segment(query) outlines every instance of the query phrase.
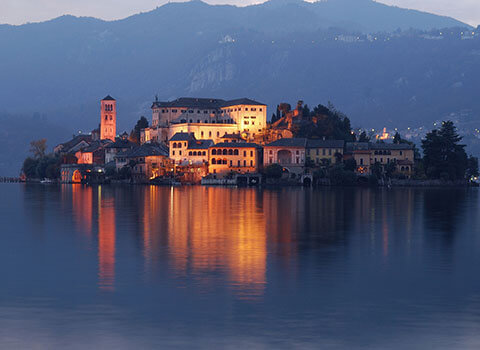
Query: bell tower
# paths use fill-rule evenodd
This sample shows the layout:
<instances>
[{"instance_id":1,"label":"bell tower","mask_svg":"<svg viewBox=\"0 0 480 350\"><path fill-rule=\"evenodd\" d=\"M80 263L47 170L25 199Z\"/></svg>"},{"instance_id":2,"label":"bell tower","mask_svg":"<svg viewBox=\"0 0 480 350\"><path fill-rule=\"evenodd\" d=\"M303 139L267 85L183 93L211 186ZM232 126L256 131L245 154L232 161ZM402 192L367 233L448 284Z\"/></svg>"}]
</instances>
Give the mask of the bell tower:
<instances>
[{"instance_id":1,"label":"bell tower","mask_svg":"<svg viewBox=\"0 0 480 350\"><path fill-rule=\"evenodd\" d=\"M103 140L109 139L115 142L116 132L116 100L108 94L101 102L101 112L100 135L100 139Z\"/></svg>"}]
</instances>

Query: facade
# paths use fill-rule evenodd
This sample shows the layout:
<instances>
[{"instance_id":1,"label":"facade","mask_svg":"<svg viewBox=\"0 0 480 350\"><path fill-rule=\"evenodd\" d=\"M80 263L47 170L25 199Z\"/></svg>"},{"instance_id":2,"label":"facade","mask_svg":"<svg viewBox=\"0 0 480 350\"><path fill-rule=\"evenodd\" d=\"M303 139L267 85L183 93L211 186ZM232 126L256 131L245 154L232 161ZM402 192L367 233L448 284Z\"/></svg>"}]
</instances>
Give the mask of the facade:
<instances>
[{"instance_id":1,"label":"facade","mask_svg":"<svg viewBox=\"0 0 480 350\"><path fill-rule=\"evenodd\" d=\"M262 152L262 147L254 143L249 143L245 142L241 143L224 142L213 145L209 149L209 163L208 172L211 174L219 174L238 173L242 174L247 173L255 173L259 171L262 166L263 159Z\"/></svg>"},{"instance_id":2,"label":"facade","mask_svg":"<svg viewBox=\"0 0 480 350\"><path fill-rule=\"evenodd\" d=\"M105 146L105 164L112 163L110 162L115 162L115 158L117 154L123 153L128 151L134 148L135 144L125 139L123 139L117 138L116 141L109 144Z\"/></svg>"},{"instance_id":3,"label":"facade","mask_svg":"<svg viewBox=\"0 0 480 350\"><path fill-rule=\"evenodd\" d=\"M119 153L116 157L121 163L128 164L132 164L132 177L134 181L142 182L154 179L160 176L164 176L171 168L171 162L168 157L168 150L163 145L155 144L145 144L124 153ZM117 170L122 166L117 165Z\"/></svg>"},{"instance_id":4,"label":"facade","mask_svg":"<svg viewBox=\"0 0 480 350\"><path fill-rule=\"evenodd\" d=\"M383 169L391 163L395 164L396 171L408 177L413 173L414 167L414 150L413 146L406 144L369 143L364 143L357 142L353 143L347 143L346 148L346 158L351 158L355 159L357 166L357 173L362 174L372 174L372 166L376 163L380 164Z\"/></svg>"},{"instance_id":5,"label":"facade","mask_svg":"<svg viewBox=\"0 0 480 350\"><path fill-rule=\"evenodd\" d=\"M306 161L307 139L303 138L290 138L286 139L280 139L264 146L264 167L273 164L278 164L282 166L292 173L302 173L305 166Z\"/></svg>"},{"instance_id":6,"label":"facade","mask_svg":"<svg viewBox=\"0 0 480 350\"><path fill-rule=\"evenodd\" d=\"M116 113L117 115L116 106L116 100L109 95L101 101L101 112L100 135L100 139L104 140L108 139L115 142L116 132Z\"/></svg>"},{"instance_id":7,"label":"facade","mask_svg":"<svg viewBox=\"0 0 480 350\"><path fill-rule=\"evenodd\" d=\"M208 148L215 143L211 140L197 140L193 133L176 133L169 141L169 158L177 165L198 165L208 163Z\"/></svg>"},{"instance_id":8,"label":"facade","mask_svg":"<svg viewBox=\"0 0 480 350\"><path fill-rule=\"evenodd\" d=\"M109 140L102 140L100 141L95 141L91 143L91 145L76 152L75 155L78 159L77 164L92 164L105 165L105 147L112 142Z\"/></svg>"},{"instance_id":9,"label":"facade","mask_svg":"<svg viewBox=\"0 0 480 350\"><path fill-rule=\"evenodd\" d=\"M228 134L241 133L246 139L251 140L263 133L266 127L267 105L247 98L227 101L219 99L189 98L180 98L174 101L166 102L155 101L152 106L152 126L142 132L141 140L150 141L167 142L177 133L193 133L197 139L211 139L215 142L220 142L223 135Z\"/></svg>"},{"instance_id":10,"label":"facade","mask_svg":"<svg viewBox=\"0 0 480 350\"><path fill-rule=\"evenodd\" d=\"M310 162L311 165L322 165L335 164L342 161L343 157L345 142L342 140L312 140L307 140L306 155L306 160Z\"/></svg>"},{"instance_id":11,"label":"facade","mask_svg":"<svg viewBox=\"0 0 480 350\"><path fill-rule=\"evenodd\" d=\"M62 155L71 153L75 153L80 150L87 147L93 142L92 135L87 135L81 134L73 137L70 141L57 145L54 149L54 153Z\"/></svg>"}]
</instances>

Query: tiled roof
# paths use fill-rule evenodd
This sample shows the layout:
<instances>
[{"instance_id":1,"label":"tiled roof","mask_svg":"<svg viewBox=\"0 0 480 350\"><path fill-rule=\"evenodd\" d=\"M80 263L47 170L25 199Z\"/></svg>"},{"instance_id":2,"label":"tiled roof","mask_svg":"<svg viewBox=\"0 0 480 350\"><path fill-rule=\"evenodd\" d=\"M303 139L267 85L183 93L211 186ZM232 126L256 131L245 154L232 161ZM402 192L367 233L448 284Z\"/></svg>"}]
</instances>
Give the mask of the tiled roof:
<instances>
[{"instance_id":1,"label":"tiled roof","mask_svg":"<svg viewBox=\"0 0 480 350\"><path fill-rule=\"evenodd\" d=\"M305 138L283 138L275 141L264 146L267 147L306 147L307 143L307 139Z\"/></svg>"},{"instance_id":2,"label":"tiled roof","mask_svg":"<svg viewBox=\"0 0 480 350\"><path fill-rule=\"evenodd\" d=\"M189 142L188 149L207 149L214 144L213 140L197 140Z\"/></svg>"},{"instance_id":3,"label":"tiled roof","mask_svg":"<svg viewBox=\"0 0 480 350\"><path fill-rule=\"evenodd\" d=\"M117 156L128 158L146 157L151 156L163 156L168 157L168 150L164 146L157 144L144 144L129 151L117 155Z\"/></svg>"},{"instance_id":4,"label":"tiled roof","mask_svg":"<svg viewBox=\"0 0 480 350\"><path fill-rule=\"evenodd\" d=\"M370 149L375 150L412 150L414 146L407 144L400 144L382 143L371 143L370 145Z\"/></svg>"},{"instance_id":5,"label":"tiled roof","mask_svg":"<svg viewBox=\"0 0 480 350\"><path fill-rule=\"evenodd\" d=\"M326 140L312 139L308 139L307 142L307 148L343 148L345 144L346 143L342 140Z\"/></svg>"},{"instance_id":6,"label":"tiled roof","mask_svg":"<svg viewBox=\"0 0 480 350\"><path fill-rule=\"evenodd\" d=\"M226 107L238 105L253 105L266 106L266 105L257 101L251 99L245 98L240 98L242 99L238 99L226 101L225 102L222 106L222 107Z\"/></svg>"},{"instance_id":7,"label":"tiled roof","mask_svg":"<svg viewBox=\"0 0 480 350\"><path fill-rule=\"evenodd\" d=\"M261 148L261 146L255 143L239 142L240 143L228 142L221 142L223 143L218 143L214 145L213 145L209 148Z\"/></svg>"},{"instance_id":8,"label":"tiled roof","mask_svg":"<svg viewBox=\"0 0 480 350\"><path fill-rule=\"evenodd\" d=\"M104 148L121 148L131 148L135 146L136 145L132 142L128 140L120 139L117 138L116 141L109 144Z\"/></svg>"},{"instance_id":9,"label":"tiled roof","mask_svg":"<svg viewBox=\"0 0 480 350\"><path fill-rule=\"evenodd\" d=\"M102 148L103 148L112 143L111 141L107 140L102 140L100 141L96 141L92 142L89 146L81 150L82 153L85 153L94 152Z\"/></svg>"},{"instance_id":10,"label":"tiled roof","mask_svg":"<svg viewBox=\"0 0 480 350\"><path fill-rule=\"evenodd\" d=\"M154 101L151 108L189 108L212 109L219 109L223 107L238 105L257 105L266 106L265 104L246 98L231 100L227 101L222 99L206 98L191 98L184 97L171 101L162 102L158 101Z\"/></svg>"},{"instance_id":11,"label":"tiled roof","mask_svg":"<svg viewBox=\"0 0 480 350\"><path fill-rule=\"evenodd\" d=\"M73 136L72 140L66 142L62 144L64 150L68 151L69 150L83 141L87 142L89 145L92 141L92 136L90 135L78 135L74 137Z\"/></svg>"},{"instance_id":12,"label":"tiled roof","mask_svg":"<svg viewBox=\"0 0 480 350\"><path fill-rule=\"evenodd\" d=\"M175 134L174 134L170 140L168 141L190 141L195 140L195 138L193 134L189 133L180 132Z\"/></svg>"}]
</instances>

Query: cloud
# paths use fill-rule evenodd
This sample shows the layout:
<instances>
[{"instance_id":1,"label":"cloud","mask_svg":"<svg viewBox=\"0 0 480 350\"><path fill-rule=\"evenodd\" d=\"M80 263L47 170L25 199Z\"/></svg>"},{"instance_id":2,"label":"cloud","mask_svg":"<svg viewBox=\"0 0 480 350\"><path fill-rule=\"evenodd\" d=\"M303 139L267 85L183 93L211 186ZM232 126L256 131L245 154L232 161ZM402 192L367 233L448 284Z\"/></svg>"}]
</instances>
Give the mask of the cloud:
<instances>
[{"instance_id":1,"label":"cloud","mask_svg":"<svg viewBox=\"0 0 480 350\"><path fill-rule=\"evenodd\" d=\"M110 20L122 18L141 12L148 11L164 4L169 0L45 0L0 0L0 23L18 24L43 21L66 14L70 14L78 16L90 16ZM475 26L480 23L480 0L377 0L377 1L396 6L417 9L442 15L447 15L464 21ZM243 6L263 1L261 0L205 0L212 4L232 4Z\"/></svg>"}]
</instances>

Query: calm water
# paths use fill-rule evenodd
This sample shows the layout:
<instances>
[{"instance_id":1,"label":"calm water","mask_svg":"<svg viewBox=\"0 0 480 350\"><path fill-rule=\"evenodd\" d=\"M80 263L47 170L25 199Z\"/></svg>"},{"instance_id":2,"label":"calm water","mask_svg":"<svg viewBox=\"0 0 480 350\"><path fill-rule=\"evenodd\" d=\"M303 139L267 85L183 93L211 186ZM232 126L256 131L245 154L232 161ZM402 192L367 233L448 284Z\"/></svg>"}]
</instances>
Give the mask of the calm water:
<instances>
[{"instance_id":1,"label":"calm water","mask_svg":"<svg viewBox=\"0 0 480 350\"><path fill-rule=\"evenodd\" d=\"M480 349L480 198L478 190L422 189L371 190L367 189L291 189L269 190L192 187L176 188L150 187L102 187L22 185L0 185L0 218L1 230L0 259L0 349L177 348L280 349L284 348L319 349L406 349Z\"/></svg>"}]
</instances>

